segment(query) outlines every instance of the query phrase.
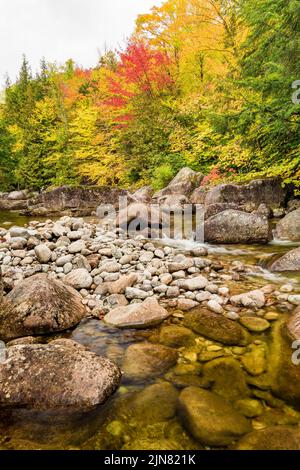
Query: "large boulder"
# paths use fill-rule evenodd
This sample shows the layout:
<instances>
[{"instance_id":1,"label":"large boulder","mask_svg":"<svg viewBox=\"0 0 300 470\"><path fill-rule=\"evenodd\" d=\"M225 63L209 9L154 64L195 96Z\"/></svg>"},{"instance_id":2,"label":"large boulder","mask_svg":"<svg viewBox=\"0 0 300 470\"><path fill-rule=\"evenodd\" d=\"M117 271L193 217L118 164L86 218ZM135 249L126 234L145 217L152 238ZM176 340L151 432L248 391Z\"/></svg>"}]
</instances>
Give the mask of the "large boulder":
<instances>
[{"instance_id":1,"label":"large boulder","mask_svg":"<svg viewBox=\"0 0 300 470\"><path fill-rule=\"evenodd\" d=\"M162 213L158 207L153 206L143 203L132 203L125 208L120 210L116 220L116 225L122 229L133 233L140 231L140 232L151 227L153 229L159 229L162 225Z\"/></svg>"},{"instance_id":2,"label":"large boulder","mask_svg":"<svg viewBox=\"0 0 300 470\"><path fill-rule=\"evenodd\" d=\"M153 198L158 200L164 196L173 195L183 195L188 196L192 193L194 189L200 185L205 175L196 172L189 168L185 167L180 170L179 172L169 184L167 187L159 191L154 194Z\"/></svg>"},{"instance_id":3,"label":"large boulder","mask_svg":"<svg viewBox=\"0 0 300 470\"><path fill-rule=\"evenodd\" d=\"M271 264L270 269L270 270L274 272L295 271L299 271L300 269L300 248L296 248L296 249L290 251L285 254Z\"/></svg>"},{"instance_id":4,"label":"large boulder","mask_svg":"<svg viewBox=\"0 0 300 470\"><path fill-rule=\"evenodd\" d=\"M132 194L132 198L137 202L148 203L150 203L153 195L153 191L152 187L148 186L144 186L136 191Z\"/></svg>"},{"instance_id":5,"label":"large boulder","mask_svg":"<svg viewBox=\"0 0 300 470\"><path fill-rule=\"evenodd\" d=\"M104 321L109 324L122 328L147 328L159 324L169 317L170 313L160 305L155 297L149 297L141 303L135 303L125 306L114 308L104 317Z\"/></svg>"},{"instance_id":6,"label":"large boulder","mask_svg":"<svg viewBox=\"0 0 300 470\"><path fill-rule=\"evenodd\" d=\"M249 341L249 335L243 327L236 322L227 318L223 315L217 314L202 307L192 312L185 314L183 324L197 333L215 341L228 345L246 345Z\"/></svg>"},{"instance_id":7,"label":"large boulder","mask_svg":"<svg viewBox=\"0 0 300 470\"><path fill-rule=\"evenodd\" d=\"M208 188L200 186L201 187L196 188L191 195L190 198L191 203L194 204L204 205L207 193L209 192Z\"/></svg>"},{"instance_id":8,"label":"large boulder","mask_svg":"<svg viewBox=\"0 0 300 470\"><path fill-rule=\"evenodd\" d=\"M216 243L235 244L242 243L246 244L250 243L265 244L271 240L272 236L268 219L256 214L252 214L235 210L226 210L206 220L204 224L204 238L206 242ZM203 230L200 226L197 230Z\"/></svg>"},{"instance_id":9,"label":"large boulder","mask_svg":"<svg viewBox=\"0 0 300 470\"><path fill-rule=\"evenodd\" d=\"M267 179L255 180L246 185L224 184L215 187L206 195L205 204L207 206L218 203L233 203L238 205L241 209L249 212L257 209L263 203L272 208L277 208L285 205L288 194L287 188L282 188L282 180L279 178L271 178Z\"/></svg>"},{"instance_id":10,"label":"large boulder","mask_svg":"<svg viewBox=\"0 0 300 470\"><path fill-rule=\"evenodd\" d=\"M226 446L231 444L237 439L251 431L251 425L248 420L237 411L223 398L212 392L207 391L197 387L187 387L180 393L178 404L178 410L184 425L194 438L198 440L201 444L213 446Z\"/></svg>"},{"instance_id":11,"label":"large boulder","mask_svg":"<svg viewBox=\"0 0 300 470\"><path fill-rule=\"evenodd\" d=\"M22 281L5 297L0 307L0 338L7 341L18 337L45 334L60 331L70 328L78 324L87 314L80 295L71 287L67 286L59 281L48 278L46 274L38 274Z\"/></svg>"},{"instance_id":12,"label":"large boulder","mask_svg":"<svg viewBox=\"0 0 300 470\"><path fill-rule=\"evenodd\" d=\"M49 410L53 409L62 410L85 411L105 402L118 386L121 378L121 373L119 369L114 363L87 350L82 346L70 340L56 340L49 344L27 345L20 345L7 348L5 360L0 363L0 408L23 408L35 410Z\"/></svg>"},{"instance_id":13,"label":"large boulder","mask_svg":"<svg viewBox=\"0 0 300 470\"><path fill-rule=\"evenodd\" d=\"M99 187L90 189L82 187L78 188L65 186L63 187L59 187L52 190L43 192L28 201L28 207L26 211L29 215L43 215L48 214L63 213L82 215L89 215L96 210L99 205L104 204L110 204L116 207L118 206L120 196L128 196L127 191L108 187Z\"/></svg>"},{"instance_id":14,"label":"large boulder","mask_svg":"<svg viewBox=\"0 0 300 470\"><path fill-rule=\"evenodd\" d=\"M293 241L300 241L300 208L291 212L278 222L275 233L277 238L281 239L285 239Z\"/></svg>"}]
</instances>

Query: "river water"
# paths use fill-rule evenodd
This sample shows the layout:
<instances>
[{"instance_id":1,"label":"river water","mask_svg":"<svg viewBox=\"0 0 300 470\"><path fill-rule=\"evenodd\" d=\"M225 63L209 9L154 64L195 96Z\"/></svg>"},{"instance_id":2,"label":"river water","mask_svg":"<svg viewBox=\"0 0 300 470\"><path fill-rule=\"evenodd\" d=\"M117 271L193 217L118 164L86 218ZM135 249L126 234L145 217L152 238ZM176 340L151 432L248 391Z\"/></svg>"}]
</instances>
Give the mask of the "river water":
<instances>
[{"instance_id":1,"label":"river water","mask_svg":"<svg viewBox=\"0 0 300 470\"><path fill-rule=\"evenodd\" d=\"M122 449L171 450L194 450L204 448L190 436L186 430L185 425L177 414L173 396L168 396L168 388L163 385L171 382L177 391L188 385L198 385L200 379L203 362L199 361L199 343L202 350L218 349L218 357L229 357L240 361L240 355L234 347L226 347L222 344L207 340L198 335L197 342L184 344L178 349L180 357L177 365L165 374L159 375L154 379L137 383L129 381L125 376L116 394L104 405L85 415L62 416L55 413L33 413L27 410L0 411L0 449L89 449L118 450ZM176 316L172 316L161 326L145 330L122 330L110 327L95 319L84 320L78 327L61 335L73 339L89 348L96 353L107 357L121 366L126 348L131 344L144 341L154 344L160 342L162 328L169 325L181 325L182 319L178 311ZM275 257L286 252L296 245L288 243L273 242L266 246L216 246L206 245L210 257L225 263L236 260L258 267L237 286L234 282L226 282L232 293L244 292L271 282L280 285L287 282L293 282L297 292L299 278L295 275L273 275L267 268L271 260ZM272 424L300 424L300 414L292 408L281 403L255 397L256 401L261 405L261 412L251 419L254 430L262 429ZM12 225L24 225L29 222L30 218L3 211L0 214L0 226L7 228ZM187 240L176 241L165 239L160 244L174 246L184 253L198 246L195 242ZM270 340L268 334L254 335L253 341L257 340L268 345ZM149 386L155 383L162 385L159 392ZM44 338L45 343L51 338ZM274 312L274 307L268 309Z\"/></svg>"}]
</instances>

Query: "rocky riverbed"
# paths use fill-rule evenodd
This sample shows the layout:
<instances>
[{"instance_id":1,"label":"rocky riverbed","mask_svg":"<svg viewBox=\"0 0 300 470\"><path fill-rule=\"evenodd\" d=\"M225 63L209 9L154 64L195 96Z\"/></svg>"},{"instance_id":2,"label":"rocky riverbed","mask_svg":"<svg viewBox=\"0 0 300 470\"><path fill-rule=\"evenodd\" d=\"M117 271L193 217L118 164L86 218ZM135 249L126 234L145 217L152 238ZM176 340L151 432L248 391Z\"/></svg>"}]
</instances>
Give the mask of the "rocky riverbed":
<instances>
[{"instance_id":1,"label":"rocky riverbed","mask_svg":"<svg viewBox=\"0 0 300 470\"><path fill-rule=\"evenodd\" d=\"M291 215L299 210L288 211L287 203L280 209L282 218L275 231L276 242L267 243L272 226L264 209L252 197L251 206L219 211L220 206L215 206L206 220L222 227L227 240L230 227L225 219L247 214L242 236L246 245L224 246L221 239L214 245L185 240L148 240L141 234L129 239L120 228L110 232L98 221L69 216L53 220L39 220L0 229L0 261L2 273L1 289L0 338L6 345L0 351L0 448L5 449L140 449L155 450L262 449L300 449L300 370L296 340L300 340L300 301L298 252L297 223L291 224ZM248 222L253 225L253 215L258 223L255 237L262 245L250 245ZM224 197L224 191L214 191L211 210L216 198ZM276 201L281 204L287 194L280 193ZM168 190L155 197L168 197ZM177 179L176 191L183 190ZM245 191L244 201L250 193L246 187Z\"/></svg>"}]
</instances>

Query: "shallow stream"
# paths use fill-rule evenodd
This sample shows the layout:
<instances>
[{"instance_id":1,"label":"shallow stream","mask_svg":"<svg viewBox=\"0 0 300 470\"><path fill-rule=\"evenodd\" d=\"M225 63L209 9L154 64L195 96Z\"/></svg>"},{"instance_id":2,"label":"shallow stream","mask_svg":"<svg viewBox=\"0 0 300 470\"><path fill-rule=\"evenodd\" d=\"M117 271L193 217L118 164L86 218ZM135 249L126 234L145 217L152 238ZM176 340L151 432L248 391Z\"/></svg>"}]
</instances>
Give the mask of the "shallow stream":
<instances>
[{"instance_id":1,"label":"shallow stream","mask_svg":"<svg viewBox=\"0 0 300 470\"><path fill-rule=\"evenodd\" d=\"M47 413L34 413L24 410L7 411L0 413L0 449L94 449L117 450L121 449L174 450L202 449L203 447L190 436L176 410L176 393L188 385L203 386L202 377L203 367L211 360L218 358L230 358L240 363L246 348L229 347L197 335L193 338L168 335L170 325L181 326L183 319L182 312L174 311L172 316L161 326L145 330L122 330L105 325L102 321L94 319L86 319L72 331L66 332L63 336L68 337L86 346L98 354L108 357L121 366L126 348L131 344L139 342L159 343L173 347L179 354L178 364L163 374L158 370L155 379L139 382L130 381L124 374L122 383L116 394L103 406L88 414L67 416ZM268 271L269 262L277 256L286 252L296 245L285 243L273 242L266 246L207 246L210 257L225 264L231 261L241 261L254 267L253 272L239 281L232 281L227 283L233 294L247 291L269 283L281 285L288 282L294 283L297 293L299 277L295 275L275 275ZM300 421L300 413L276 398L267 389L264 394L255 383L257 376L242 368L256 410L253 417L249 418L255 431L271 425L285 424L298 425ZM232 383L232 377L221 377L214 383L215 391L224 397L240 387L238 383ZM30 218L3 211L0 214L0 226L23 225L29 222ZM198 246L195 242L185 241L164 240L161 244L173 246L184 253ZM268 348L270 344L270 331L253 335L253 343ZM264 311L277 312L282 319L286 315L285 311L269 306ZM153 388L151 384L161 384ZM45 343L51 338L44 338ZM261 373L259 379L265 376Z\"/></svg>"}]
</instances>

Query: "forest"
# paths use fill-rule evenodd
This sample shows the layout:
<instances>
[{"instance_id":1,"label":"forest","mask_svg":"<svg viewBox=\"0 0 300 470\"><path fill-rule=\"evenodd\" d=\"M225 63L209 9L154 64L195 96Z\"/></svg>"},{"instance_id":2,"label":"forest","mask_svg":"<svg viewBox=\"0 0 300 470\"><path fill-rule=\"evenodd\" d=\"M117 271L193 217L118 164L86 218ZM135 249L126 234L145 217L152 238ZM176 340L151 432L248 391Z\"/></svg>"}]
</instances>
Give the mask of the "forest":
<instances>
[{"instance_id":1,"label":"forest","mask_svg":"<svg viewBox=\"0 0 300 470\"><path fill-rule=\"evenodd\" d=\"M134 32L122 50L106 50L93 69L83 69L70 58L64 65L49 63L43 58L38 73L33 72L25 56L17 79L13 83L7 78L4 97L0 105L0 191L7 191L19 188L38 190L64 185L111 186L135 189L148 184L159 190L183 167L187 166L206 175L203 184L226 181L243 182L257 177L281 175L285 183L300 185L300 103L294 99L296 82L300 79L300 0L168 0L137 18Z\"/></svg>"}]
</instances>

